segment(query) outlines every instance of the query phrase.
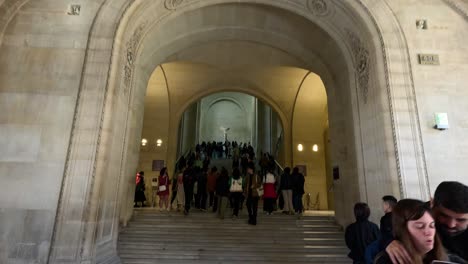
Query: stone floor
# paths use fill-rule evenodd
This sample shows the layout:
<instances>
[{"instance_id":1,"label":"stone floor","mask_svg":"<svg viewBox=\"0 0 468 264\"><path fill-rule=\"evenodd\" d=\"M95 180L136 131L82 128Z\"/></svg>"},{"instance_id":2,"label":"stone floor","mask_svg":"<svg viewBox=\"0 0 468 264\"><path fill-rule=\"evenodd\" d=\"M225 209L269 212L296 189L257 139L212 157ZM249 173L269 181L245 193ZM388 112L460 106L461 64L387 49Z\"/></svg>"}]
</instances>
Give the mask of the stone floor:
<instances>
[{"instance_id":1,"label":"stone floor","mask_svg":"<svg viewBox=\"0 0 468 264\"><path fill-rule=\"evenodd\" d=\"M134 217L127 227L121 233L118 248L122 263L131 264L162 263L324 263L351 263L346 256L347 252L341 228L334 223L334 218L330 212L307 212L299 220L297 216L284 215L279 213L271 215L259 214L257 226L248 225L245 210L239 219L232 219L228 217L223 220L216 218L214 213L204 212L193 210L188 217L178 212L160 212L157 209L136 209Z\"/></svg>"}]
</instances>

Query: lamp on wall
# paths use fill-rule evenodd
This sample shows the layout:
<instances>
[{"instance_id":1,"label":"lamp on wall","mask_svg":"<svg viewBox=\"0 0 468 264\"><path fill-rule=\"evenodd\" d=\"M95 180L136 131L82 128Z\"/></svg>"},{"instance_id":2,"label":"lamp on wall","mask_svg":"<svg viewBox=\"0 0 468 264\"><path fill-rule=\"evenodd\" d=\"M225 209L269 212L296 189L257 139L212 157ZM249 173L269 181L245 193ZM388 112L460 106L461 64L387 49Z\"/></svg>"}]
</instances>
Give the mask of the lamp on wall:
<instances>
[{"instance_id":1,"label":"lamp on wall","mask_svg":"<svg viewBox=\"0 0 468 264\"><path fill-rule=\"evenodd\" d=\"M303 150L303 145L302 144L298 144L297 148L298 150L298 151L302 152Z\"/></svg>"},{"instance_id":2,"label":"lamp on wall","mask_svg":"<svg viewBox=\"0 0 468 264\"><path fill-rule=\"evenodd\" d=\"M318 152L318 145L316 144L314 144L312 148L312 149L314 152Z\"/></svg>"},{"instance_id":3,"label":"lamp on wall","mask_svg":"<svg viewBox=\"0 0 468 264\"><path fill-rule=\"evenodd\" d=\"M161 139L157 139L156 142L156 146L159 147L162 145L163 141Z\"/></svg>"},{"instance_id":4,"label":"lamp on wall","mask_svg":"<svg viewBox=\"0 0 468 264\"><path fill-rule=\"evenodd\" d=\"M142 146L146 146L148 141L146 141L148 140L144 138L141 140L141 144Z\"/></svg>"}]
</instances>

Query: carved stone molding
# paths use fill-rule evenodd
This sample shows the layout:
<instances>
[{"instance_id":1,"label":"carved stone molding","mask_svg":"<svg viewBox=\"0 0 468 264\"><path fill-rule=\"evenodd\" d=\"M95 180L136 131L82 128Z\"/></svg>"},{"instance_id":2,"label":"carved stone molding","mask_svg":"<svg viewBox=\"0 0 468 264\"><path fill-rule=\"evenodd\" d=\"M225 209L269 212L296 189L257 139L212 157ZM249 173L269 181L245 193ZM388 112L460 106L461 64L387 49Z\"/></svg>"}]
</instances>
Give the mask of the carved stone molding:
<instances>
[{"instance_id":1,"label":"carved stone molding","mask_svg":"<svg viewBox=\"0 0 468 264\"><path fill-rule=\"evenodd\" d=\"M353 32L347 28L346 34L349 41L354 58L355 68L356 74L358 81L359 87L364 103L366 104L368 99L369 79L369 71L370 73L369 66L369 52L357 35Z\"/></svg>"},{"instance_id":2,"label":"carved stone molding","mask_svg":"<svg viewBox=\"0 0 468 264\"><path fill-rule=\"evenodd\" d=\"M443 1L458 13L466 20L468 20L468 3L464 1L458 0L445 0Z\"/></svg>"},{"instance_id":3,"label":"carved stone molding","mask_svg":"<svg viewBox=\"0 0 468 264\"><path fill-rule=\"evenodd\" d=\"M310 11L315 15L320 16L327 16L330 12L330 8L326 1L324 0L310 0L307 2L307 6Z\"/></svg>"},{"instance_id":4,"label":"carved stone molding","mask_svg":"<svg viewBox=\"0 0 468 264\"><path fill-rule=\"evenodd\" d=\"M13 18L22 6L30 0L6 0L1 4L0 5L0 45L1 45L3 37L4 32L12 18Z\"/></svg>"},{"instance_id":5,"label":"carved stone molding","mask_svg":"<svg viewBox=\"0 0 468 264\"><path fill-rule=\"evenodd\" d=\"M166 8L166 9L170 10L174 10L176 9L184 3L185 2L183 1L188 2L184 0L165 0L164 5Z\"/></svg>"},{"instance_id":6,"label":"carved stone molding","mask_svg":"<svg viewBox=\"0 0 468 264\"><path fill-rule=\"evenodd\" d=\"M124 70L123 74L124 78L124 93L127 94L129 89L131 85L132 76L134 71L134 66L136 54L138 46L143 34L143 30L146 26L146 22L138 26L129 40L127 41L126 46L126 62L124 66Z\"/></svg>"}]
</instances>

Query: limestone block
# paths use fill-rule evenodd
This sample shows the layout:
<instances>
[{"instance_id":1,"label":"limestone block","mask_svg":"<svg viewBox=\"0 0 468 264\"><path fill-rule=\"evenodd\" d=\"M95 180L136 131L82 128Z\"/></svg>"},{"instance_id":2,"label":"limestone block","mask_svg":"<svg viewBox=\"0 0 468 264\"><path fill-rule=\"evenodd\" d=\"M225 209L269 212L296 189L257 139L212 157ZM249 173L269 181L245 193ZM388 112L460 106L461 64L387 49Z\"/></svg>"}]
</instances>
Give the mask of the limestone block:
<instances>
[{"instance_id":1,"label":"limestone block","mask_svg":"<svg viewBox=\"0 0 468 264\"><path fill-rule=\"evenodd\" d=\"M32 125L24 125L2 124L0 127L0 145L2 146L2 150L0 154L0 161L7 162L33 162L37 160L40 151L41 127Z\"/></svg>"}]
</instances>

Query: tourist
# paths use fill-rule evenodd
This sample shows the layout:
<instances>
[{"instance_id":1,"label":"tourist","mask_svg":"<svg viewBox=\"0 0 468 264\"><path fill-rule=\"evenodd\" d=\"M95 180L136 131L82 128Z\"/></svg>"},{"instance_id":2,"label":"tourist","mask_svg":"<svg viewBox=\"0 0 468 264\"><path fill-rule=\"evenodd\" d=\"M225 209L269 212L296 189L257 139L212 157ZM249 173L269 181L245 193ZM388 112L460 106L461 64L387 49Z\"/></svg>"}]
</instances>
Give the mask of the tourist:
<instances>
[{"instance_id":1,"label":"tourist","mask_svg":"<svg viewBox=\"0 0 468 264\"><path fill-rule=\"evenodd\" d=\"M286 214L294 214L293 200L292 181L290 171L292 170L288 167L286 167L283 173L280 178L280 188L284 202L284 208L283 213Z\"/></svg>"},{"instance_id":2,"label":"tourist","mask_svg":"<svg viewBox=\"0 0 468 264\"><path fill-rule=\"evenodd\" d=\"M257 215L259 196L259 188L262 186L261 179L255 172L255 166L253 162L249 162L247 165L246 187L244 191L244 194L247 200L246 205L248 210L249 218L248 223L252 225L257 225Z\"/></svg>"},{"instance_id":3,"label":"tourist","mask_svg":"<svg viewBox=\"0 0 468 264\"><path fill-rule=\"evenodd\" d=\"M134 201L134 207L143 207L146 200L146 197L144 191L145 191L144 172L145 171L140 171L136 176L136 183Z\"/></svg>"},{"instance_id":4,"label":"tourist","mask_svg":"<svg viewBox=\"0 0 468 264\"><path fill-rule=\"evenodd\" d=\"M298 167L294 167L292 175L291 174L293 193L293 205L296 213L299 215L302 213L303 209L303 204L302 199L304 192L304 187L305 179L303 174L299 172L299 168Z\"/></svg>"},{"instance_id":5,"label":"tourist","mask_svg":"<svg viewBox=\"0 0 468 264\"><path fill-rule=\"evenodd\" d=\"M243 191L243 186L244 184L243 179L240 175L240 172L238 168L234 168L232 176L229 183L230 189L229 189L231 197L232 203L233 212L232 217L234 218L238 218L240 203Z\"/></svg>"},{"instance_id":6,"label":"tourist","mask_svg":"<svg viewBox=\"0 0 468 264\"><path fill-rule=\"evenodd\" d=\"M230 186L229 185L229 180L228 171L223 167L222 167L220 175L216 183L216 194L218 198L219 203L218 206L218 216L220 219L224 219L225 215L225 211L227 207L230 192L229 191Z\"/></svg>"},{"instance_id":7,"label":"tourist","mask_svg":"<svg viewBox=\"0 0 468 264\"><path fill-rule=\"evenodd\" d=\"M412 264L429 264L435 260L448 260L447 256L437 233L435 223L428 204L418 200L410 199L403 199L398 202L393 211L393 232L395 240L399 242L410 256ZM383 251L377 255L374 263L379 264L391 264L392 260L386 252Z\"/></svg>"},{"instance_id":8,"label":"tourist","mask_svg":"<svg viewBox=\"0 0 468 264\"><path fill-rule=\"evenodd\" d=\"M164 209L168 211L170 210L168 196L169 198L169 188L170 182L169 177L167 173L167 168L165 167L161 169L160 174L158 178L158 191L157 193L159 197L159 208L161 212Z\"/></svg>"},{"instance_id":9,"label":"tourist","mask_svg":"<svg viewBox=\"0 0 468 264\"><path fill-rule=\"evenodd\" d=\"M432 211L435 218L436 227L443 245L447 250L450 258L458 263L468 263L468 233L467 229L468 225L468 186L458 182L449 182L447 181L440 184L437 188L432 203ZM386 251L393 263L398 263L407 264L412 263L412 258L403 245L398 241L394 241L387 246Z\"/></svg>"},{"instance_id":10,"label":"tourist","mask_svg":"<svg viewBox=\"0 0 468 264\"><path fill-rule=\"evenodd\" d=\"M347 246L350 250L348 257L352 259L354 264L365 264L365 250L367 246L378 239L379 239L380 235L379 229L377 225L369 221L368 219L370 215L370 209L366 203L356 203L354 207L354 213L356 221L347 227L345 231L345 241Z\"/></svg>"},{"instance_id":11,"label":"tourist","mask_svg":"<svg viewBox=\"0 0 468 264\"><path fill-rule=\"evenodd\" d=\"M217 206L218 202L216 196L215 197L216 186L216 182L219 175L218 171L216 166L213 166L210 171L207 177L207 191L209 195L209 207L212 207L213 212L217 212Z\"/></svg>"},{"instance_id":12,"label":"tourist","mask_svg":"<svg viewBox=\"0 0 468 264\"><path fill-rule=\"evenodd\" d=\"M374 259L378 253L385 249L388 244L393 241L392 226L392 213L393 209L397 203L397 199L394 196L388 195L382 197L382 205L385 215L381 217L380 221L380 225L381 239L377 240L372 243L366 248L365 254L366 264L372 264Z\"/></svg>"},{"instance_id":13,"label":"tourist","mask_svg":"<svg viewBox=\"0 0 468 264\"><path fill-rule=\"evenodd\" d=\"M264 212L265 210L268 215L271 215L274 210L275 206L276 197L277 197L276 187L275 185L277 181L275 176L273 173L273 169L274 168L270 167L268 168L267 169L265 177L264 175L263 187L264 193L263 197L264 203Z\"/></svg>"},{"instance_id":14,"label":"tourist","mask_svg":"<svg viewBox=\"0 0 468 264\"><path fill-rule=\"evenodd\" d=\"M185 196L183 178L183 173L186 167L185 159L183 162L179 163L179 165L177 177L177 211L180 211L182 207L185 203Z\"/></svg>"},{"instance_id":15,"label":"tourist","mask_svg":"<svg viewBox=\"0 0 468 264\"><path fill-rule=\"evenodd\" d=\"M193 164L194 160L193 159L189 159L187 168L184 170L183 175L183 183L185 196L185 200L184 215L188 215L190 210L192 199L193 201L193 194L195 179Z\"/></svg>"},{"instance_id":16,"label":"tourist","mask_svg":"<svg viewBox=\"0 0 468 264\"><path fill-rule=\"evenodd\" d=\"M197 187L196 208L197 208L203 211L206 211L207 199L207 174L208 168L204 167L202 170L201 169L197 178L197 183L198 181Z\"/></svg>"}]
</instances>

